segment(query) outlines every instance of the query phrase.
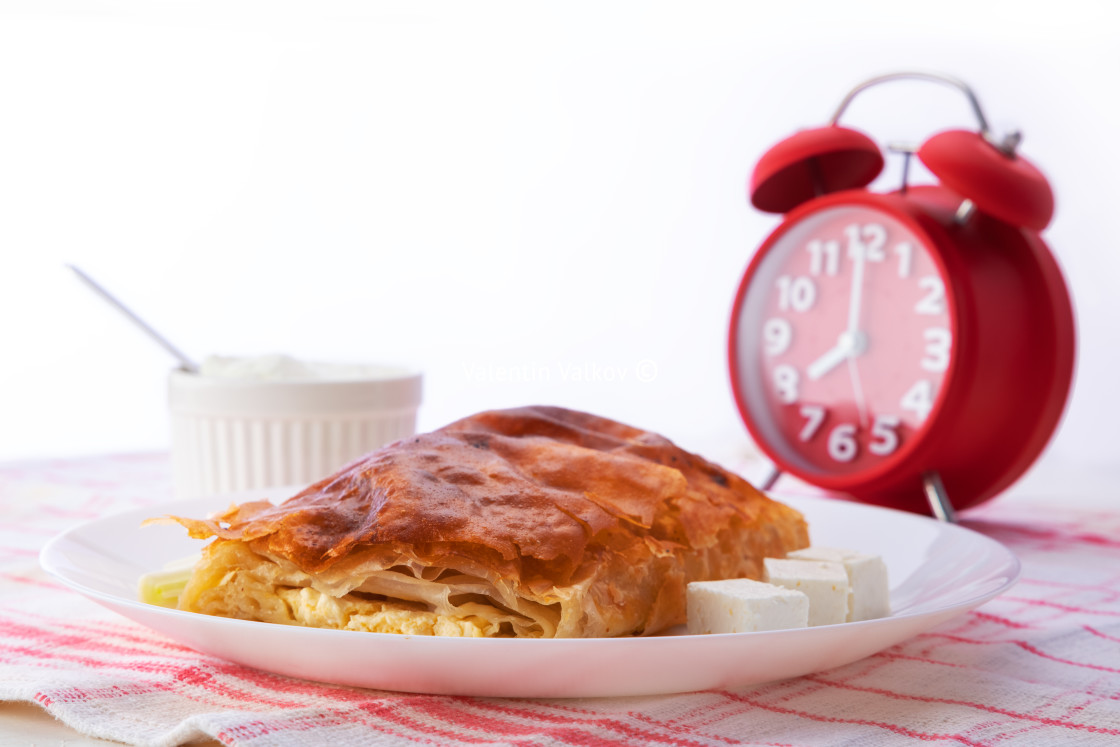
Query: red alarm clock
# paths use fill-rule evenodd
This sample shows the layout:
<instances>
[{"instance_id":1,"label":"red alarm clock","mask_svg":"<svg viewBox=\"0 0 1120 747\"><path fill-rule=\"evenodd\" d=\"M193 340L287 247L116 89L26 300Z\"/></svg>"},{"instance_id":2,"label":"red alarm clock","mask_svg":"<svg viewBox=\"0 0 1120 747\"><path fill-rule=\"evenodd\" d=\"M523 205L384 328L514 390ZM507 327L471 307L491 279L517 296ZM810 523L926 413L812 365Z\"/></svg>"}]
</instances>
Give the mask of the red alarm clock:
<instances>
[{"instance_id":1,"label":"red alarm clock","mask_svg":"<svg viewBox=\"0 0 1120 747\"><path fill-rule=\"evenodd\" d=\"M1056 261L1039 235L1053 217L1053 196L1045 177L1017 152L1018 133L996 140L971 89L957 79L928 73L894 73L863 82L844 98L828 126L802 131L779 143L760 159L750 180L749 197L756 209L785 214L780 225L759 247L740 282L730 319L729 360L732 387L740 414L755 441L781 472L865 502L952 519L955 511L989 499L1011 485L1037 458L1057 426L1070 390L1075 354L1075 327L1070 297ZM952 85L966 95L979 122L979 131L952 130L934 135L915 151L940 184L920 186L903 185L884 194L866 189L885 165L879 147L866 135L837 123L853 97L869 86L898 79L922 79Z\"/></svg>"}]
</instances>

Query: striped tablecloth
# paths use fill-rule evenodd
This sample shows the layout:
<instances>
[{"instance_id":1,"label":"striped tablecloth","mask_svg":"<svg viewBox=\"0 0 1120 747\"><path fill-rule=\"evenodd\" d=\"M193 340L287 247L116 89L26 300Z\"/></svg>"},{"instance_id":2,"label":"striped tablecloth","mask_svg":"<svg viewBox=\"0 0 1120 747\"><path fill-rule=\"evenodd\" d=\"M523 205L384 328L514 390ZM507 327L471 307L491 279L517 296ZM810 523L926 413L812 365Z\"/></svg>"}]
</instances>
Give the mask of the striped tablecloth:
<instances>
[{"instance_id":1,"label":"striped tablecloth","mask_svg":"<svg viewBox=\"0 0 1120 747\"><path fill-rule=\"evenodd\" d=\"M759 687L655 697L588 700L523 700L413 695L321 685L268 674L200 654L119 617L56 584L39 569L36 555L46 539L86 519L171 499L167 457L148 455L0 465L0 700L34 702L83 734L139 745L175 745L208 737L229 745L680 745L864 745L922 743L973 745L1120 744L1120 510L1071 509L1053 501L1004 498L964 514L967 525L1009 546L1023 561L1023 577L1014 589L979 609L874 656L839 669Z\"/></svg>"}]
</instances>

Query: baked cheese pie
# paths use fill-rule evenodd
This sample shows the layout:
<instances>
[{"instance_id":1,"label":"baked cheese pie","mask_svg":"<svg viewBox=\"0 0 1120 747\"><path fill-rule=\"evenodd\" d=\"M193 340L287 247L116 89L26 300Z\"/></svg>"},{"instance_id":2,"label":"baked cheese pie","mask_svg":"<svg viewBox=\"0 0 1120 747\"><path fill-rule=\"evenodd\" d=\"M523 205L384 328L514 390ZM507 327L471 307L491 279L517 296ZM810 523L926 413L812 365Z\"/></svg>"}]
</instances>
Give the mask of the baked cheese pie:
<instances>
[{"instance_id":1,"label":"baked cheese pie","mask_svg":"<svg viewBox=\"0 0 1120 747\"><path fill-rule=\"evenodd\" d=\"M179 609L239 619L361 631L439 636L594 637L651 634L686 621L686 584L697 580L764 577L763 559L808 546L807 527L800 513L761 494L742 478L680 448L661 436L593 415L554 407L530 407L479 413L435 431L393 443L353 463L277 506L265 501L238 504L211 518L163 517L181 523L195 539L211 538L178 599Z\"/></svg>"}]
</instances>

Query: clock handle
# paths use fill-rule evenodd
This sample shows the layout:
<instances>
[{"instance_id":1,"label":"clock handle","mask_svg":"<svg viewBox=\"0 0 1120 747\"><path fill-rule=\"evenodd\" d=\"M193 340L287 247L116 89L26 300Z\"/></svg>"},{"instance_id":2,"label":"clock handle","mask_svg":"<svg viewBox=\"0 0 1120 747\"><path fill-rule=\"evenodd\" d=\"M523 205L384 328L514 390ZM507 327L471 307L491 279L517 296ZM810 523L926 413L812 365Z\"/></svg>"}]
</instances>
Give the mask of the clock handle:
<instances>
[{"instance_id":1,"label":"clock handle","mask_svg":"<svg viewBox=\"0 0 1120 747\"><path fill-rule=\"evenodd\" d=\"M903 71L876 76L861 83L854 88L846 95L829 121L829 125L835 125L856 95L866 89L884 82L903 79L915 79L942 83L957 88L966 96L978 121L981 135L986 138L990 137L990 128L976 95L968 85L960 79L943 74L918 71Z\"/></svg>"},{"instance_id":2,"label":"clock handle","mask_svg":"<svg viewBox=\"0 0 1120 747\"><path fill-rule=\"evenodd\" d=\"M935 470L923 474L923 487L933 515L939 520L954 524L958 522L956 515L939 474Z\"/></svg>"}]
</instances>

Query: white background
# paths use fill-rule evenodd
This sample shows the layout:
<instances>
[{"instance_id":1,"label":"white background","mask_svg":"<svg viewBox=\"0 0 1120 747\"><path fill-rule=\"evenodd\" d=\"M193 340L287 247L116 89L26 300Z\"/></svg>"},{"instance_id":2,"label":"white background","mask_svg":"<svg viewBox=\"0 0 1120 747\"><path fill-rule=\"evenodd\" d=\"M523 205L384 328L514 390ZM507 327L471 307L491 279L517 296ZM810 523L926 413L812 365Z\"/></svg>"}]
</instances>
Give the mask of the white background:
<instances>
[{"instance_id":1,"label":"white background","mask_svg":"<svg viewBox=\"0 0 1120 747\"><path fill-rule=\"evenodd\" d=\"M1073 289L1080 327L1078 378L1065 421L1044 459L1072 470L1117 462L1120 407L1120 251L1116 241L1120 144L1120 25L1108 2L1062 2L1045 14L1022 2L856 3L315 3L310 17L289 3L73 2L40 0L0 5L0 460L167 449L166 374L173 361L79 283L63 264L82 266L193 356L284 352L309 358L401 362L426 372L423 430L484 408L550 402L590 410L662 432L689 448L747 444L727 384L724 340L733 291L754 247L778 222L749 208L743 187L755 161L769 145L803 127L822 125L851 86L877 73L916 68L955 74L972 84L997 131L1019 126L1026 135L1021 151L1049 175L1058 198L1058 215L1046 234ZM884 141L920 141L938 129L974 126L969 108L952 88L897 82L858 97L844 120ZM880 188L898 180L894 163Z\"/></svg>"}]
</instances>

